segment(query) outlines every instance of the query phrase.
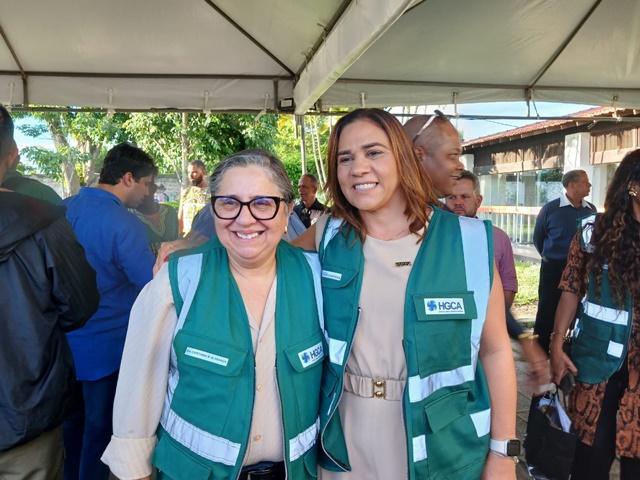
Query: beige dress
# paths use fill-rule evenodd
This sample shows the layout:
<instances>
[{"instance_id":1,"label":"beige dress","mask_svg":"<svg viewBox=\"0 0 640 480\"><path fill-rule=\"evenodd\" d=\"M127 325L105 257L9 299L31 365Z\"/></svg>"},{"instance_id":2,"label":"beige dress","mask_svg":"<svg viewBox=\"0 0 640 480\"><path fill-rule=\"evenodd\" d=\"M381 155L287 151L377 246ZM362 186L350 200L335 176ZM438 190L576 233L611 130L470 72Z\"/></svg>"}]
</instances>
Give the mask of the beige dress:
<instances>
[{"instance_id":1,"label":"beige dress","mask_svg":"<svg viewBox=\"0 0 640 480\"><path fill-rule=\"evenodd\" d=\"M348 359L345 372L345 388L339 407L352 471L343 473L332 472L321 469L321 480L399 480L407 478L407 445L402 413L402 393L407 375L406 363L402 344L404 329L404 306L406 287L411 269L419 248L418 235L410 235L397 240L382 241L368 236L363 247L365 266L360 301L361 314L351 353ZM387 380L386 398L371 397L373 392L383 390L379 387L372 387L372 380ZM396 262L405 263L396 267Z\"/></svg>"}]
</instances>

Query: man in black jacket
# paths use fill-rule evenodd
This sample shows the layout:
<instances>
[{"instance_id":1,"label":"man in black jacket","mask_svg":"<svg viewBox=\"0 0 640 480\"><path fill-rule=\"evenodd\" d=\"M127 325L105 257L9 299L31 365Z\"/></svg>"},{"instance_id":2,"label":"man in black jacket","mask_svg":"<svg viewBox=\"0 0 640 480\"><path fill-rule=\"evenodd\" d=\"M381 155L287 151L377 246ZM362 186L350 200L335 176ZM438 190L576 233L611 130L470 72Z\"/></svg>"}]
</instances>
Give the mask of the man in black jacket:
<instances>
[{"instance_id":1,"label":"man in black jacket","mask_svg":"<svg viewBox=\"0 0 640 480\"><path fill-rule=\"evenodd\" d=\"M75 378L73 360L65 333L83 326L98 307L99 298L95 273L86 260L85 254L64 214L64 208L0 188L0 478L44 480L61 479L64 453L61 424L70 406ZM13 123L6 109L0 105L0 182L8 166L13 140Z\"/></svg>"}]
</instances>

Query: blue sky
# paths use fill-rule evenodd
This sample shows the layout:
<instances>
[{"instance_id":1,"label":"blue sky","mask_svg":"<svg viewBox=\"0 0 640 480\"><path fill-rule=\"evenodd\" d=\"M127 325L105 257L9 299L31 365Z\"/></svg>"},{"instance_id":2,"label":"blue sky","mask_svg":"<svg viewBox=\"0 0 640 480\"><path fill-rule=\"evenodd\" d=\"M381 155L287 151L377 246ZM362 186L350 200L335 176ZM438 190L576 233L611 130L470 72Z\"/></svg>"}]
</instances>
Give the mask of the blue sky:
<instances>
[{"instance_id":1,"label":"blue sky","mask_svg":"<svg viewBox=\"0 0 640 480\"><path fill-rule=\"evenodd\" d=\"M463 131L465 140L470 140L519 127L537 122L535 110L532 105L530 114L533 116L532 120L479 120L457 119L457 128ZM458 105L458 113L462 115L521 116L525 117L527 113L526 102L499 102L497 103L483 103ZM538 114L542 117L564 116L595 107L591 105L584 105L560 103L538 102L536 104ZM442 111L449 115L453 115L455 110L453 105L446 105ZM452 120L455 125L456 120Z\"/></svg>"},{"instance_id":2,"label":"blue sky","mask_svg":"<svg viewBox=\"0 0 640 480\"><path fill-rule=\"evenodd\" d=\"M511 129L536 122L535 118L529 121L505 120L478 120L458 119L457 128L463 131L465 140L469 140ZM525 102L502 102L496 103L463 104L458 106L458 113L463 115L526 116L527 112ZM540 102L536 104L539 116L559 116L572 114L592 107L588 105L565 104ZM37 138L25 137L20 130L16 129L15 137L19 148L35 145L40 145L46 148L54 149L53 142L48 134ZM441 109L445 114L453 115L455 110L453 105L427 106L427 112L431 112L436 108ZM24 119L16 120L16 126L25 123ZM532 114L536 114L533 107Z\"/></svg>"}]
</instances>

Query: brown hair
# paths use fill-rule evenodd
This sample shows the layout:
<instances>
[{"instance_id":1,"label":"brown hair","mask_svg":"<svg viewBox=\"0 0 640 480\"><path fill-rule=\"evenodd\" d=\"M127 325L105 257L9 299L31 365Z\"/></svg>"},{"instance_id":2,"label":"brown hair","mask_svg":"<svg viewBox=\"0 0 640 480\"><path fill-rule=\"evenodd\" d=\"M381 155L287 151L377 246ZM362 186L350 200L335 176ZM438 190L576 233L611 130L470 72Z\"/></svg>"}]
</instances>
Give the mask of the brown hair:
<instances>
[{"instance_id":1,"label":"brown hair","mask_svg":"<svg viewBox=\"0 0 640 480\"><path fill-rule=\"evenodd\" d=\"M357 109L339 119L331 133L328 148L328 172L327 183L325 187L329 202L332 206L332 215L345 220L353 228L357 231L363 242L368 232L358 209L349 203L341 190L337 176L339 139L345 127L350 124L357 121L367 121L371 122L383 130L389 139L392 152L396 159L398 168L399 186L405 196L407 204L404 214L413 219L410 226L411 233L416 233L426 225L428 218L427 203L437 203L437 198L433 190L432 183L426 172L420 164L418 159L414 152L412 143L399 121L391 114L383 110L370 108L372 109Z\"/></svg>"}]
</instances>

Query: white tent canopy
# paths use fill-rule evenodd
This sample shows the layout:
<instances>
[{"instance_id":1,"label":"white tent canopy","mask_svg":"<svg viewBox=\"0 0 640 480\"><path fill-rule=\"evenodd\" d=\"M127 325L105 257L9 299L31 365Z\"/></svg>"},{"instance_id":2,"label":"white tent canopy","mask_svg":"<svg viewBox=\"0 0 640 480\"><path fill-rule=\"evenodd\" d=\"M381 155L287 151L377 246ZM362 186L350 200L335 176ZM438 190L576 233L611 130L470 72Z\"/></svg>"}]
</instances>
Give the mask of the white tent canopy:
<instances>
[{"instance_id":1,"label":"white tent canopy","mask_svg":"<svg viewBox=\"0 0 640 480\"><path fill-rule=\"evenodd\" d=\"M144 0L58 0L50 3L39 0L3 0L0 4L0 103L16 105L55 105L123 110L255 111L280 109L282 100L293 98L298 115L312 108L439 104L496 101L550 101L640 108L640 2L636 0Z\"/></svg>"}]
</instances>

